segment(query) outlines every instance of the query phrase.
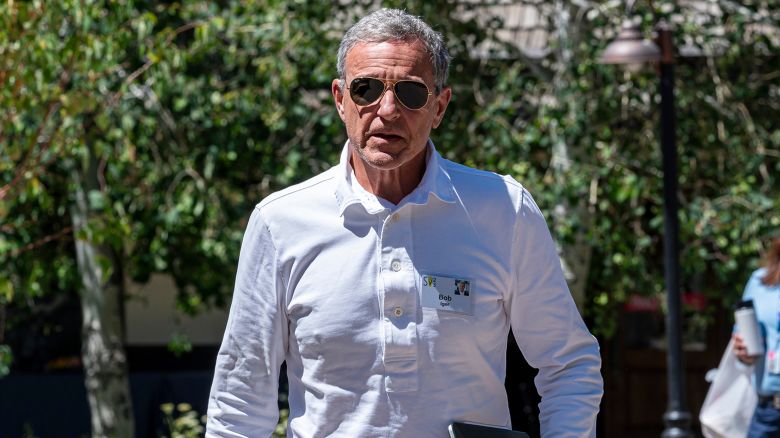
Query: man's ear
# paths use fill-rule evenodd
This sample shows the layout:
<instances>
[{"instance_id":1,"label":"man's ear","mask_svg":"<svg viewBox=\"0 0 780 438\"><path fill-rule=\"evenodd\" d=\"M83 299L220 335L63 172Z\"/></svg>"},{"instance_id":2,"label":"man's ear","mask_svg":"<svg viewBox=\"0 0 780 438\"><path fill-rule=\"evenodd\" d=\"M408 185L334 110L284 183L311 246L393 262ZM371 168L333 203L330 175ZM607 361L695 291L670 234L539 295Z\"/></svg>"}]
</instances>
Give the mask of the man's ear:
<instances>
[{"instance_id":1,"label":"man's ear","mask_svg":"<svg viewBox=\"0 0 780 438\"><path fill-rule=\"evenodd\" d=\"M437 128L440 124L444 116L447 107L451 99L452 93L451 88L448 86L443 88L439 94L435 96L435 104L434 111L435 111L432 123L432 128Z\"/></svg>"},{"instance_id":2,"label":"man's ear","mask_svg":"<svg viewBox=\"0 0 780 438\"><path fill-rule=\"evenodd\" d=\"M343 101L344 97L344 93L341 87L341 79L335 79L332 81L332 85L331 89L335 104L337 110L342 121L346 120L345 119L344 112L344 103Z\"/></svg>"}]
</instances>

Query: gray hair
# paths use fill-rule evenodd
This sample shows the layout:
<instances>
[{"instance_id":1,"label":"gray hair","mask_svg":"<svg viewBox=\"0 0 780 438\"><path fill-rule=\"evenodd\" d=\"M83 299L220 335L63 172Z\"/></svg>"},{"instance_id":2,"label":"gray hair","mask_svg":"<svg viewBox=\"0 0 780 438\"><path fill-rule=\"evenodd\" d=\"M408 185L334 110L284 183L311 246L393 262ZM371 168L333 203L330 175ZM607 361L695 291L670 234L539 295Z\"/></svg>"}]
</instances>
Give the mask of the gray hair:
<instances>
[{"instance_id":1,"label":"gray hair","mask_svg":"<svg viewBox=\"0 0 780 438\"><path fill-rule=\"evenodd\" d=\"M430 58L433 69L436 92L440 92L447 80L449 70L450 56L443 40L441 33L437 32L421 19L402 10L385 8L376 11L364 17L351 27L345 34L340 44L337 57L337 70L342 87L346 78L345 63L348 52L356 45L360 43L378 43L392 41L398 41L409 42L418 41L422 42Z\"/></svg>"}]
</instances>

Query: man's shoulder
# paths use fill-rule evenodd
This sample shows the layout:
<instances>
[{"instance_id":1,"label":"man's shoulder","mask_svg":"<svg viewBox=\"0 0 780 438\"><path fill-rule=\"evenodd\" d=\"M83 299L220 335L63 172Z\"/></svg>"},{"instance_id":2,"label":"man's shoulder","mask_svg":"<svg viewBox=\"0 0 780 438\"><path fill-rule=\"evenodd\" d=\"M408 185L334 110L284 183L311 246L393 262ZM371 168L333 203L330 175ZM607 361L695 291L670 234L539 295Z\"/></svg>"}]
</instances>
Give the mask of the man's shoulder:
<instances>
[{"instance_id":1,"label":"man's shoulder","mask_svg":"<svg viewBox=\"0 0 780 438\"><path fill-rule=\"evenodd\" d=\"M484 170L471 167L448 160L443 160L445 168L453 181L454 184L466 186L470 186L499 189L521 192L526 190L522 184L509 175L501 175L492 171Z\"/></svg>"},{"instance_id":2,"label":"man's shoulder","mask_svg":"<svg viewBox=\"0 0 780 438\"><path fill-rule=\"evenodd\" d=\"M459 197L466 206L472 210L480 209L490 211L493 217L497 217L501 214L511 215L516 219L524 222L529 220L546 223L544 215L534 199L530 191L514 178L508 175L502 175L489 171L477 169L447 160L443 160L445 168Z\"/></svg>"},{"instance_id":3,"label":"man's shoulder","mask_svg":"<svg viewBox=\"0 0 780 438\"><path fill-rule=\"evenodd\" d=\"M531 199L530 195L522 184L509 175L501 175L491 171L474 168L444 159L444 167L452 182L455 191L477 202L509 201L511 205L518 207Z\"/></svg>"},{"instance_id":4,"label":"man's shoulder","mask_svg":"<svg viewBox=\"0 0 780 438\"><path fill-rule=\"evenodd\" d=\"M269 195L257 204L256 208L265 213L269 214L279 210L289 212L291 207L297 210L305 209L305 207L328 199L326 195L333 194L336 175L336 166L319 174L299 183L290 186Z\"/></svg>"}]
</instances>

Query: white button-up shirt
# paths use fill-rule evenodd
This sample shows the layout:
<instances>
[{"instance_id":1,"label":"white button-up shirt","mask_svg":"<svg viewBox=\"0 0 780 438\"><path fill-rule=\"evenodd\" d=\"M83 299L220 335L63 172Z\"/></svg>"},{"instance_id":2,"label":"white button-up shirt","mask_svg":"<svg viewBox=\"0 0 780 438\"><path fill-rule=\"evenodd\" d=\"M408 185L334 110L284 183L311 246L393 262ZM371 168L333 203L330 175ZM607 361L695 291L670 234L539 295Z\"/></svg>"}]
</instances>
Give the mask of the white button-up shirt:
<instances>
[{"instance_id":1,"label":"white button-up shirt","mask_svg":"<svg viewBox=\"0 0 780 438\"><path fill-rule=\"evenodd\" d=\"M266 197L253 211L243 241L229 320L217 361L208 412L207 437L269 437L278 421L277 396L279 366L286 360L289 385L289 435L297 437L446 437L448 424L456 420L511 427L505 387L507 337L510 326L528 363L539 370L535 382L542 399L540 406L541 433L546 437L594 437L595 421L602 392L598 346L578 314L561 271L560 262L543 216L527 190L510 177L472 169L443 159L429 143L426 171L419 186L396 206L365 191L354 179L346 145L339 165L311 179ZM463 313L423 305L424 275L470 279L469 293L470 311Z\"/></svg>"}]
</instances>

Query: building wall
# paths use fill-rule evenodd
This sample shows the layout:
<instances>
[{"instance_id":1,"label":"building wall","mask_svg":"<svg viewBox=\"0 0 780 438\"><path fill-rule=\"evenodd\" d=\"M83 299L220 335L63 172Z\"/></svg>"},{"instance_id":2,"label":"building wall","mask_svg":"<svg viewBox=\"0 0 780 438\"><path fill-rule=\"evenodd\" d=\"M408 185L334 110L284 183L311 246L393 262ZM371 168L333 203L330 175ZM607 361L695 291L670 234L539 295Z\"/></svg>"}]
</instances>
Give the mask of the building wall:
<instances>
[{"instance_id":1,"label":"building wall","mask_svg":"<svg viewBox=\"0 0 780 438\"><path fill-rule=\"evenodd\" d=\"M162 346L167 345L175 334L184 335L195 346L213 346L220 345L227 321L228 309L212 309L195 316L185 315L176 309L176 286L172 278L168 275L154 274L146 285L131 284L128 289L128 299L125 305L125 310L128 346Z\"/></svg>"}]
</instances>

